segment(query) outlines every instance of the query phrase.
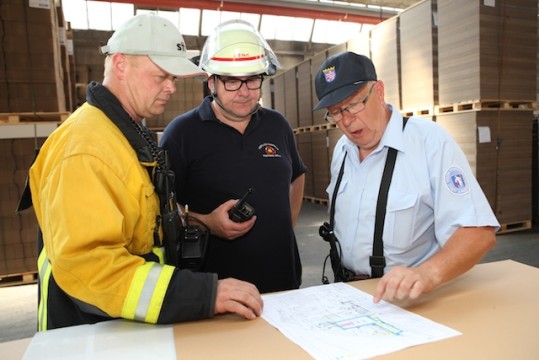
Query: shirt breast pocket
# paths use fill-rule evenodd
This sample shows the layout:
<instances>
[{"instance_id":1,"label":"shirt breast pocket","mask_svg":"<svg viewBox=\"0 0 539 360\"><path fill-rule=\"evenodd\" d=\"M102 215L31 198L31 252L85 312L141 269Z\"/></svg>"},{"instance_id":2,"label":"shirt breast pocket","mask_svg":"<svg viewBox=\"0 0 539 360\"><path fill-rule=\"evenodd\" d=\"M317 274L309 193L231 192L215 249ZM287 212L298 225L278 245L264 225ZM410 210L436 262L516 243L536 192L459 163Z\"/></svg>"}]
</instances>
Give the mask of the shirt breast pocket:
<instances>
[{"instance_id":1,"label":"shirt breast pocket","mask_svg":"<svg viewBox=\"0 0 539 360\"><path fill-rule=\"evenodd\" d=\"M416 205L418 202L419 195L414 193L395 192L388 200L384 231L384 246L392 246L398 249L406 249L410 247L413 241L413 238L417 213Z\"/></svg>"}]
</instances>

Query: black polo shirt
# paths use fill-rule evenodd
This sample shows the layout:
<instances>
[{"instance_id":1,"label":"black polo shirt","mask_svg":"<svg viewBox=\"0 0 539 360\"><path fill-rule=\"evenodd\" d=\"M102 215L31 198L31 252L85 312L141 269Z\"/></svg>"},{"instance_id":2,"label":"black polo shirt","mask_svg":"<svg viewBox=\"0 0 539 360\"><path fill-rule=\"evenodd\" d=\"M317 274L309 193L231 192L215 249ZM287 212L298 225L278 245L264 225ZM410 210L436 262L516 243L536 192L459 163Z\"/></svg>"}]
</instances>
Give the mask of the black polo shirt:
<instances>
[{"instance_id":1,"label":"black polo shirt","mask_svg":"<svg viewBox=\"0 0 539 360\"><path fill-rule=\"evenodd\" d=\"M168 151L172 169L176 175L176 191L179 202L195 212L206 214L228 200L241 198L251 187L254 191L247 200L255 209L257 217L254 227L242 237L231 241L211 235L203 271L216 272L220 278L234 277L254 283L261 292L298 288L301 283L301 264L296 241L291 222L290 199L290 183L307 170L298 153L293 133L287 120L279 113L271 109L261 108L255 113L243 134L218 120L211 108L211 97L206 97L199 107L174 119L165 129L162 139L162 146Z\"/></svg>"}]
</instances>

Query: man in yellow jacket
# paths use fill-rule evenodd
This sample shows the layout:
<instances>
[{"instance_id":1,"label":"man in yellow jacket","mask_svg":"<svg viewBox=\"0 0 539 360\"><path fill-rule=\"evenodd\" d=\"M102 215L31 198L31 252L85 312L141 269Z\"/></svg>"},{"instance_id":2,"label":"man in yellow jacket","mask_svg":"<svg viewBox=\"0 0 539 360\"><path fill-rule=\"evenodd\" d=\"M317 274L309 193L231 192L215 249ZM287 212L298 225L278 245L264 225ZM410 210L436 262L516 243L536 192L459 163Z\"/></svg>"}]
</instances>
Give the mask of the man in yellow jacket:
<instances>
[{"instance_id":1,"label":"man in yellow jacket","mask_svg":"<svg viewBox=\"0 0 539 360\"><path fill-rule=\"evenodd\" d=\"M103 84L93 82L88 86L87 101L78 109L48 138L30 170L29 178L33 204L40 228L39 283L39 298L38 321L40 331L62 327L122 318L151 323L170 323L207 318L220 313L233 312L251 320L261 314L263 301L254 285L234 279L217 280L217 274L193 272L164 264L162 250L163 246L159 197L152 181L159 163L157 145L142 123L144 118L161 114L171 94L175 92L175 79L181 77L203 77L207 76L187 59L183 37L172 23L158 16L146 14L133 17L117 30L101 50L106 56Z\"/></svg>"}]
</instances>

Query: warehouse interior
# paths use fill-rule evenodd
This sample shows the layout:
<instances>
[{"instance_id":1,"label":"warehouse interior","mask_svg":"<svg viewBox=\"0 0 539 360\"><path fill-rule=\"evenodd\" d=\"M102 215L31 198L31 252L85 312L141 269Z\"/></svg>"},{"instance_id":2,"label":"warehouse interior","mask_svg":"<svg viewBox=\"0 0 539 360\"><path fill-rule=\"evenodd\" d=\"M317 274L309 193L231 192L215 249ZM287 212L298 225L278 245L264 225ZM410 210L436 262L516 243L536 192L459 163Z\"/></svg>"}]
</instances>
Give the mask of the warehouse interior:
<instances>
[{"instance_id":1,"label":"warehouse interior","mask_svg":"<svg viewBox=\"0 0 539 360\"><path fill-rule=\"evenodd\" d=\"M206 36L201 32L203 11L231 14L256 14L260 29L263 15L281 16L355 23L364 26L342 43L313 42L314 22L307 41L268 39L283 66L274 76L266 78L263 84L261 104L284 113L294 131L299 151L308 168L301 220L297 230L304 266L304 286L318 284L327 246L318 237L317 228L327 215L328 196L325 190L330 178L329 166L333 147L342 134L336 126L325 122L323 110L311 111L317 100L312 79L322 62L329 56L344 51L352 51L370 56L386 88L386 100L407 114L437 122L453 136L462 148L502 227L498 235L498 246L483 261L514 259L539 268L539 238L537 234L539 215L539 142L538 138L539 98L539 24L537 0L383 0L315 1L311 0L243 1L119 0L114 3L132 5L132 15L140 12L179 13L179 6L200 11L200 29L198 35L184 35L187 47L195 55L201 50ZM31 210L18 213L14 211L23 192L28 169L39 147L54 129L85 101L86 86L90 81L102 81L103 57L97 49L106 43L113 30L80 29L72 27L62 10L70 0L1 0L0 5L0 39L2 43L0 81L0 169L2 175L0 235L0 317L2 324L0 342L32 336L33 332L29 318L34 316L37 271L36 220ZM193 79L179 79L176 92L162 115L146 120L146 125L158 133L172 118L197 106L208 93L205 84ZM11 298L16 299L22 308L4 312ZM78 0L83 3L98 3L111 8L111 2ZM23 314L18 321L12 317Z\"/></svg>"}]
</instances>

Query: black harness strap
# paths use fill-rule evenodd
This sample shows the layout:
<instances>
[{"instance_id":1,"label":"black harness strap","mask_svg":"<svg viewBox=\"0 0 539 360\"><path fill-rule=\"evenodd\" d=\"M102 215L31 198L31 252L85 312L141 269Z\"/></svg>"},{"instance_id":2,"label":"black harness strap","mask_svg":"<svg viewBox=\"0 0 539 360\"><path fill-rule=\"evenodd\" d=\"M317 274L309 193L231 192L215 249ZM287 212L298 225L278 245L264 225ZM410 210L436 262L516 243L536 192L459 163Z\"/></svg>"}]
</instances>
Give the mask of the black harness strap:
<instances>
[{"instance_id":1,"label":"black harness strap","mask_svg":"<svg viewBox=\"0 0 539 360\"><path fill-rule=\"evenodd\" d=\"M330 209L330 225L331 229L334 229L335 204L339 187L343 177L344 169L347 153L345 153L339 172L337 180L335 187L335 189L332 195L332 199Z\"/></svg>"},{"instance_id":2,"label":"black harness strap","mask_svg":"<svg viewBox=\"0 0 539 360\"><path fill-rule=\"evenodd\" d=\"M378 278L383 276L385 266L386 266L385 258L383 248L383 229L385 221L388 194L398 150L389 147L387 156L377 201L373 246L373 254L370 258L371 276L373 278Z\"/></svg>"}]
</instances>

